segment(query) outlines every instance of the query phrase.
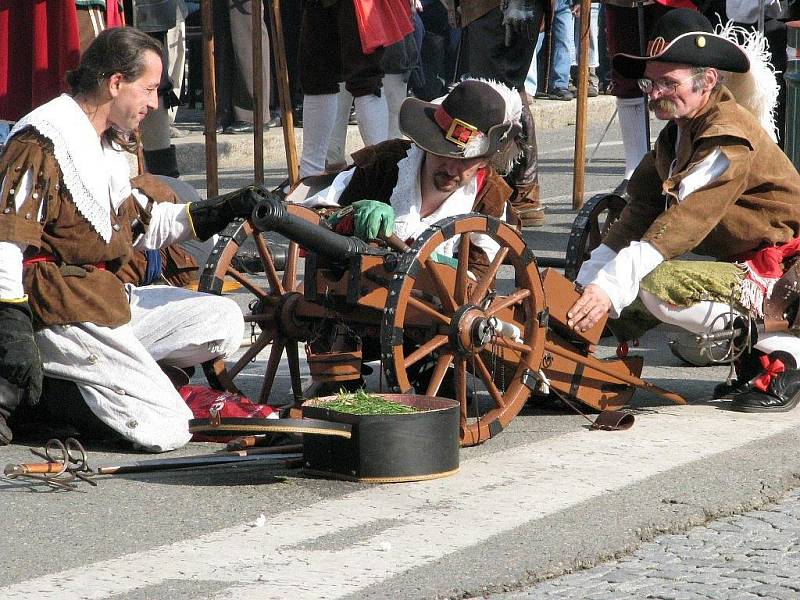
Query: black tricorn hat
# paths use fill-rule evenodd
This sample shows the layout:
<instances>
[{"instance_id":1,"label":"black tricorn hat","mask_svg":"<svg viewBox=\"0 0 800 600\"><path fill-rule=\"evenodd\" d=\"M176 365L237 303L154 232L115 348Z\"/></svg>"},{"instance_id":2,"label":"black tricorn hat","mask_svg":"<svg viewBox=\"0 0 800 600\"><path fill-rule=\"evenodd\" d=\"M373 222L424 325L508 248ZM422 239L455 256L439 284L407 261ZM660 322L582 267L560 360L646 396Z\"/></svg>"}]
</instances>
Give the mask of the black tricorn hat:
<instances>
[{"instance_id":1,"label":"black tricorn hat","mask_svg":"<svg viewBox=\"0 0 800 600\"><path fill-rule=\"evenodd\" d=\"M710 21L702 14L696 10L676 8L669 11L656 22L655 29L647 47L647 56L643 57L619 53L613 57L613 67L625 77L636 79L643 77L646 65L650 61L682 64L697 67L711 67L726 71L741 73L747 72L750 67L749 60L741 48L734 43L715 34Z\"/></svg>"},{"instance_id":2,"label":"black tricorn hat","mask_svg":"<svg viewBox=\"0 0 800 600\"><path fill-rule=\"evenodd\" d=\"M516 91L508 89L506 93L501 92L502 87L498 84L476 79L467 79L456 85L444 98L440 104L427 102L411 97L407 98L401 106L399 116L399 129L424 150L436 155L461 159L468 158L489 157L502 150L522 132L519 117L521 110L521 101Z\"/></svg>"}]
</instances>

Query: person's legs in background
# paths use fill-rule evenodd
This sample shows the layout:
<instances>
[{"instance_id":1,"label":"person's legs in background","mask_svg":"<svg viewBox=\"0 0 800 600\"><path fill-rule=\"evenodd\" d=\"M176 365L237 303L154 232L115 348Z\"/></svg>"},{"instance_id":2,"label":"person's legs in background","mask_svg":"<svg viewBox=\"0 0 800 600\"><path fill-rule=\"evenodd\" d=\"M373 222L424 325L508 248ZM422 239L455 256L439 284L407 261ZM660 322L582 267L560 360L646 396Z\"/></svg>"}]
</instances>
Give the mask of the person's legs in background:
<instances>
[{"instance_id":1,"label":"person's legs in background","mask_svg":"<svg viewBox=\"0 0 800 600\"><path fill-rule=\"evenodd\" d=\"M233 122L222 133L252 133L255 116L253 112L253 95L254 97L252 34L252 0L228 0L231 38L235 60L234 69L234 83L232 92ZM261 28L262 60L261 123L270 121L269 105L270 93L270 43L266 23L262 17Z\"/></svg>"},{"instance_id":2,"label":"person's legs in background","mask_svg":"<svg viewBox=\"0 0 800 600\"><path fill-rule=\"evenodd\" d=\"M625 78L612 68L612 92L617 98L618 119L622 136L625 155L624 181L628 180L649 148L649 140L646 133L646 123L649 117L644 98L635 80ZM609 57L619 53L641 55L637 10L644 11L646 32L651 31L655 21L670 9L659 4L654 4L639 8L625 8L606 4L606 41Z\"/></svg>"},{"instance_id":3,"label":"person's legs in background","mask_svg":"<svg viewBox=\"0 0 800 600\"><path fill-rule=\"evenodd\" d=\"M357 26L354 5L350 2L337 2L334 6L337 26L339 33L339 50L341 58L342 74L346 89L353 95L355 110L359 132L365 145L369 146L388 140L388 106L382 88L383 71L381 65L385 48L379 48L370 54L364 54Z\"/></svg>"},{"instance_id":4,"label":"person's legs in background","mask_svg":"<svg viewBox=\"0 0 800 600\"><path fill-rule=\"evenodd\" d=\"M299 171L300 178L325 173L327 153L335 127L338 105L339 84L342 80L342 71L340 55L335 51L339 46L339 33L335 23L334 7L323 7L320 3L305 2L299 40L298 61L303 98L303 143Z\"/></svg>"},{"instance_id":5,"label":"person's legs in background","mask_svg":"<svg viewBox=\"0 0 800 600\"><path fill-rule=\"evenodd\" d=\"M494 9L468 24L462 33L462 54L465 59L464 64L459 66L459 72L464 75L494 79L517 90L522 98L522 109L521 121L524 137L523 154L506 176L506 180L513 191L509 204L522 226L539 226L545 222L544 210L541 203L538 173L538 152L534 121L525 92L525 80L530 68L538 36L545 13L545 3L541 2L532 6L530 17L508 32L502 24L503 14L499 7Z\"/></svg>"},{"instance_id":6,"label":"person's legs in background","mask_svg":"<svg viewBox=\"0 0 800 600\"><path fill-rule=\"evenodd\" d=\"M575 96L568 90L571 60L571 53L574 49L573 34L573 19L568 0L556 0L553 22L551 30L552 42L552 59L550 73L550 79L548 91L548 98L556 100L572 100Z\"/></svg>"},{"instance_id":7,"label":"person's legs in background","mask_svg":"<svg viewBox=\"0 0 800 600\"><path fill-rule=\"evenodd\" d=\"M537 97L539 79L538 76L538 62L536 58L541 50L545 38L545 34L540 32L536 40L534 53L525 81L525 90L531 98ZM542 90L541 97L545 97L547 93Z\"/></svg>"},{"instance_id":8,"label":"person's legs in background","mask_svg":"<svg viewBox=\"0 0 800 600\"><path fill-rule=\"evenodd\" d=\"M598 31L599 13L600 5L592 2L590 16L588 44L588 90L587 94L590 98L599 95L599 80L597 74L597 68L599 64L598 39ZM583 25L582 14L574 19L574 38L575 58L571 71L571 78L575 82L577 74L577 58L579 54L581 41L580 36Z\"/></svg>"},{"instance_id":9,"label":"person's legs in background","mask_svg":"<svg viewBox=\"0 0 800 600\"><path fill-rule=\"evenodd\" d=\"M353 102L353 97L345 88L344 82L340 82L340 90L337 96L337 111L329 143L325 160L325 171L328 172L340 171L346 168L347 164L346 149L346 143L350 113Z\"/></svg>"}]
</instances>

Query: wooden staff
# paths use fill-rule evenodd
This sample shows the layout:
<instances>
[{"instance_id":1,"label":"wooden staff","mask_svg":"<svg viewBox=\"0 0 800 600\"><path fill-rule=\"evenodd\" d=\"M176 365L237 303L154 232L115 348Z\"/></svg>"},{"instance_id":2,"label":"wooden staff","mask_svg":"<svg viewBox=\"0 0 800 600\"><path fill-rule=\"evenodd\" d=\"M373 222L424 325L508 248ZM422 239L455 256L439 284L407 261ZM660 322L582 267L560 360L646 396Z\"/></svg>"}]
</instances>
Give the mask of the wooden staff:
<instances>
[{"instance_id":1,"label":"wooden staff","mask_svg":"<svg viewBox=\"0 0 800 600\"><path fill-rule=\"evenodd\" d=\"M285 149L286 153L289 183L293 186L299 181L299 171L291 101L284 40L280 7L280 0L271 0L271 10L270 29L278 89Z\"/></svg>"},{"instance_id":2,"label":"wooden staff","mask_svg":"<svg viewBox=\"0 0 800 600\"><path fill-rule=\"evenodd\" d=\"M253 89L254 156L254 181L260 184L264 183L263 120L263 106L269 100L263 97L263 55L262 36L263 16L261 0L252 0L252 25L251 29L252 37Z\"/></svg>"},{"instance_id":3,"label":"wooden staff","mask_svg":"<svg viewBox=\"0 0 800 600\"><path fill-rule=\"evenodd\" d=\"M578 78L577 87L578 92L576 112L575 146L574 157L573 186L572 207L576 210L582 208L585 182L586 117L588 101L588 45L591 14L591 0L580 0L580 39L577 74Z\"/></svg>"},{"instance_id":4,"label":"wooden staff","mask_svg":"<svg viewBox=\"0 0 800 600\"><path fill-rule=\"evenodd\" d=\"M203 102L205 117L204 127L205 135L206 177L207 197L217 196L219 191L216 131L216 99L213 20L211 0L201 0L201 7L203 42L202 49L203 79L203 87L204 91Z\"/></svg>"}]
</instances>

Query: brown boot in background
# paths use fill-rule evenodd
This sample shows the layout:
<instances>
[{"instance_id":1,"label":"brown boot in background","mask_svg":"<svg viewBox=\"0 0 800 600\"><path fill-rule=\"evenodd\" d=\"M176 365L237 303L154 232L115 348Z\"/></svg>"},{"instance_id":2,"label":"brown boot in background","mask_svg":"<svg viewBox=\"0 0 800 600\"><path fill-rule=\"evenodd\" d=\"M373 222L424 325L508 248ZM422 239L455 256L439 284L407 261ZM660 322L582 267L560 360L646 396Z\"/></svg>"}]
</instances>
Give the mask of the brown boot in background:
<instances>
[{"instance_id":1,"label":"brown boot in background","mask_svg":"<svg viewBox=\"0 0 800 600\"><path fill-rule=\"evenodd\" d=\"M522 155L506 177L506 181L513 191L509 201L513 215L520 221L520 227L535 227L543 225L545 221L544 209L540 201L540 188L538 178L538 152L534 120L530 108L523 98L523 108L521 116L521 121L524 138L522 145Z\"/></svg>"},{"instance_id":2,"label":"brown boot in background","mask_svg":"<svg viewBox=\"0 0 800 600\"><path fill-rule=\"evenodd\" d=\"M538 181L524 187L520 186L515 189L509 201L512 211L519 221L521 227L536 227L544 225L545 219L544 207L541 203L539 185Z\"/></svg>"}]
</instances>

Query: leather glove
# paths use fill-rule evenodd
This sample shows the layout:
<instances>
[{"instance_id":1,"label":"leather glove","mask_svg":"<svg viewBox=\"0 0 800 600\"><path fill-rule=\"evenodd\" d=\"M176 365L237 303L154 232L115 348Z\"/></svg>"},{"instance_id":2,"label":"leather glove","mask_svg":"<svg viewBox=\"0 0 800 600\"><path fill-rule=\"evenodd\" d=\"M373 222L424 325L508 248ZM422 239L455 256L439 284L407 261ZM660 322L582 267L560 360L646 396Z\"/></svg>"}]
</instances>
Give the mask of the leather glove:
<instances>
[{"instance_id":1,"label":"leather glove","mask_svg":"<svg viewBox=\"0 0 800 600\"><path fill-rule=\"evenodd\" d=\"M10 383L20 388L22 392L22 398L30 404L36 403L41 395L43 375L41 358L34 337L30 310L27 302L0 302L0 375ZM3 399L0 411L10 414L16 407L18 400Z\"/></svg>"},{"instance_id":2,"label":"leather glove","mask_svg":"<svg viewBox=\"0 0 800 600\"><path fill-rule=\"evenodd\" d=\"M354 235L365 241L370 241L382 237L388 237L394 233L394 221L395 217L393 208L388 204L375 200L360 200L352 203L354 219Z\"/></svg>"},{"instance_id":3,"label":"leather glove","mask_svg":"<svg viewBox=\"0 0 800 600\"><path fill-rule=\"evenodd\" d=\"M430 256L431 259L438 263L448 265L454 268L458 268L458 261L453 257L447 256L443 254L436 252L432 252Z\"/></svg>"},{"instance_id":4,"label":"leather glove","mask_svg":"<svg viewBox=\"0 0 800 600\"><path fill-rule=\"evenodd\" d=\"M223 230L230 222L237 218L250 218L255 208L261 200L272 194L260 185L253 184L230 193L189 204L189 213L195 233L200 240L204 241Z\"/></svg>"}]
</instances>

